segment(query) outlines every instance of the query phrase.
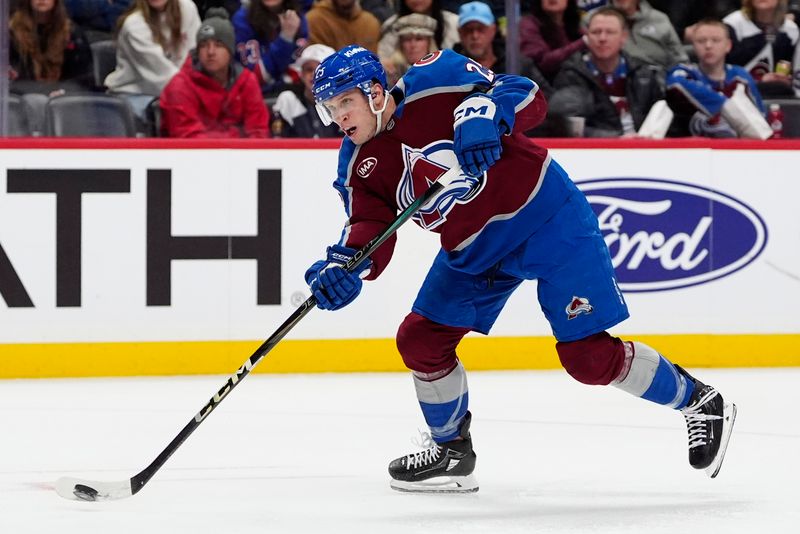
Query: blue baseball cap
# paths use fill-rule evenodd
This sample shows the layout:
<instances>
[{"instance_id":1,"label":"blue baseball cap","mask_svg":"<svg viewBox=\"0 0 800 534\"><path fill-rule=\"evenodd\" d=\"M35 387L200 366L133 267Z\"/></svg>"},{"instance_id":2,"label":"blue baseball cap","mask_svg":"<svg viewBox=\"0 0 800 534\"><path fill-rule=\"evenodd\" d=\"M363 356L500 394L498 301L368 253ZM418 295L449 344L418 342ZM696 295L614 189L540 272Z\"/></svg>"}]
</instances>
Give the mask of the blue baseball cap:
<instances>
[{"instance_id":1,"label":"blue baseball cap","mask_svg":"<svg viewBox=\"0 0 800 534\"><path fill-rule=\"evenodd\" d=\"M478 1L473 1L464 4L460 7L459 11L458 26L459 28L470 22L475 21L487 26L495 23L495 18L490 7L486 3Z\"/></svg>"}]
</instances>

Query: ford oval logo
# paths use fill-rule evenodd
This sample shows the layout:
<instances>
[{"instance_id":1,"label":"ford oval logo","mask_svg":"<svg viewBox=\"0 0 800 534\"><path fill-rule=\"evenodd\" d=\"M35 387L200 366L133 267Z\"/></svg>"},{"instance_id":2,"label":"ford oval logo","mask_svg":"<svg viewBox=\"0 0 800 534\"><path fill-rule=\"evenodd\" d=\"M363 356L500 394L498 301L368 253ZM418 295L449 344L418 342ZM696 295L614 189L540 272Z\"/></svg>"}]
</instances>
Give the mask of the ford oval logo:
<instances>
[{"instance_id":1,"label":"ford oval logo","mask_svg":"<svg viewBox=\"0 0 800 534\"><path fill-rule=\"evenodd\" d=\"M632 292L660 291L697 285L727 276L748 265L763 251L767 241L767 228L762 218L751 208L741 201L718 191L700 186L672 181L644 178L609 178L578 182L598 217L601 231L609 248L621 290Z\"/></svg>"}]
</instances>

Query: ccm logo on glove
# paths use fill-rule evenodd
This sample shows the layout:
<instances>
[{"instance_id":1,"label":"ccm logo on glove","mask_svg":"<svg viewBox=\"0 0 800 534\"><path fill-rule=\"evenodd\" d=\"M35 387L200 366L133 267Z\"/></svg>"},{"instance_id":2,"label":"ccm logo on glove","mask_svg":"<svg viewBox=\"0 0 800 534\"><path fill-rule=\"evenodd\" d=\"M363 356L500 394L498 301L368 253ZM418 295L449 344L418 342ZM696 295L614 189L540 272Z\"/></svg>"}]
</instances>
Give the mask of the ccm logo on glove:
<instances>
[{"instance_id":1,"label":"ccm logo on glove","mask_svg":"<svg viewBox=\"0 0 800 534\"><path fill-rule=\"evenodd\" d=\"M495 103L487 98L479 97L471 97L460 104L454 111L454 127L467 120L475 118L493 119L496 112L496 107Z\"/></svg>"},{"instance_id":2,"label":"ccm logo on glove","mask_svg":"<svg viewBox=\"0 0 800 534\"><path fill-rule=\"evenodd\" d=\"M466 174L474 177L479 176L486 171L499 160L502 152L501 138L500 114L494 101L489 95L481 94L468 97L454 110L454 152L461 167Z\"/></svg>"}]
</instances>

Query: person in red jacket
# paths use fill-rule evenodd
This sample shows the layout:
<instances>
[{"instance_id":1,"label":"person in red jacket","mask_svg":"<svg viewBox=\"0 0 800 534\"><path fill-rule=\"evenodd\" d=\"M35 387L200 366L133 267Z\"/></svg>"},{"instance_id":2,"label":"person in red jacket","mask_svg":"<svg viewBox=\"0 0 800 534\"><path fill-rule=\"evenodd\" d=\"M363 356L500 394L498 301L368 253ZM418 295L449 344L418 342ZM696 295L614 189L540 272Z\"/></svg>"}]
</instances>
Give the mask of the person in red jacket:
<instances>
[{"instance_id":1,"label":"person in red jacket","mask_svg":"<svg viewBox=\"0 0 800 534\"><path fill-rule=\"evenodd\" d=\"M191 52L181 69L169 82L160 96L160 105L162 112L162 136L188 138L207 137L211 138L268 137L269 112L263 100L258 80L253 73L232 60L235 43L234 30L224 9L211 8L197 33L197 48Z\"/></svg>"}]
</instances>

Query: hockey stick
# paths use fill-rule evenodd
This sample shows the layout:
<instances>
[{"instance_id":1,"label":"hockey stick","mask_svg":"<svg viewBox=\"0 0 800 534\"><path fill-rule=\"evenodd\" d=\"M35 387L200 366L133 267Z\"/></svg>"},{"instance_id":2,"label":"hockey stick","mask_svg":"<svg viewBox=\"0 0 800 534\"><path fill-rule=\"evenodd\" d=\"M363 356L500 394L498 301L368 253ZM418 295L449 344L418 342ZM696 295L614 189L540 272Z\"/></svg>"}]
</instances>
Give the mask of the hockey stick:
<instances>
[{"instance_id":1,"label":"hockey stick","mask_svg":"<svg viewBox=\"0 0 800 534\"><path fill-rule=\"evenodd\" d=\"M88 501L116 500L129 497L139 492L183 443L221 402L284 337L316 306L316 298L312 295L291 314L281 325L250 357L235 373L230 376L222 387L184 427L150 465L128 480L115 482L94 481L69 477L63 477L56 481L55 488L58 495L66 499ZM409 219L430 200L461 175L460 167L456 166L445 173L435 182L417 199L405 209L378 235L358 251L354 255L343 267L348 271L352 271L367 259L382 244L388 239Z\"/></svg>"}]
</instances>

